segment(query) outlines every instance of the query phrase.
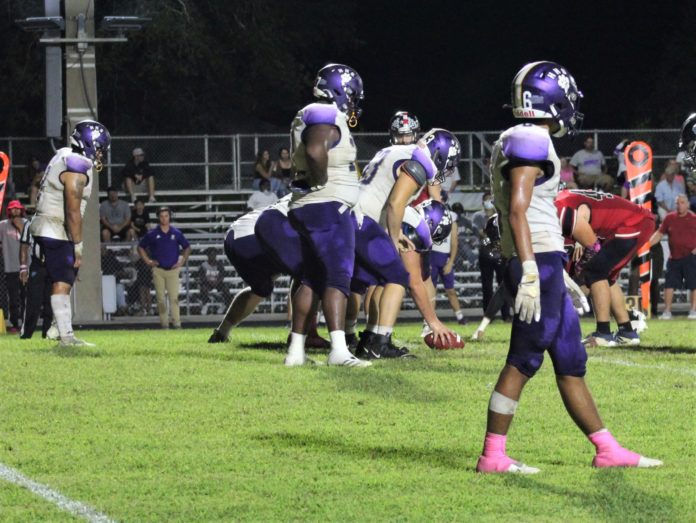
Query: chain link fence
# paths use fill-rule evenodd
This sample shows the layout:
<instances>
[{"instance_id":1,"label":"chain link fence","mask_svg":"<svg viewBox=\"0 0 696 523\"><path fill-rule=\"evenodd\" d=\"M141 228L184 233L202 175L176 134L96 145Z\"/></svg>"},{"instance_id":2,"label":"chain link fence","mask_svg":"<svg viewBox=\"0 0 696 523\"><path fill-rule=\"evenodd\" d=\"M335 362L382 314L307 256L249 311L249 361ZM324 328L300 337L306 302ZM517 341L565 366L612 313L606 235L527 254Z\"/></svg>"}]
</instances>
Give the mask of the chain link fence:
<instances>
[{"instance_id":1,"label":"chain link fence","mask_svg":"<svg viewBox=\"0 0 696 523\"><path fill-rule=\"evenodd\" d=\"M268 149L272 161L278 158L280 148L290 146L288 134L235 134L231 135L168 136L142 136L112 137L112 146L100 176L100 187L104 190L108 185L121 186L123 182L122 169L136 147L144 149L147 159L154 170L158 190L184 191L219 189L251 189L254 176L254 167L258 153ZM606 156L610 175L616 173L617 163L613 153L617 144L624 139L645 141L652 147L654 155L654 169L660 173L665 160L675 157L679 129L628 129L624 130L588 130L573 140L560 140L555 143L559 156L570 157L581 148L584 136L594 136L596 147ZM471 189L481 188L489 183L485 162L500 131L465 132L455 132L462 146L462 158L459 168L462 188ZM12 161L10 192L26 193L30 182L29 163L32 156L45 164L53 154L52 144L45 139L33 138L0 138L0 149L8 153ZM388 133L355 133L354 137L358 148L358 163L361 168L368 163L377 151L389 144Z\"/></svg>"}]
</instances>

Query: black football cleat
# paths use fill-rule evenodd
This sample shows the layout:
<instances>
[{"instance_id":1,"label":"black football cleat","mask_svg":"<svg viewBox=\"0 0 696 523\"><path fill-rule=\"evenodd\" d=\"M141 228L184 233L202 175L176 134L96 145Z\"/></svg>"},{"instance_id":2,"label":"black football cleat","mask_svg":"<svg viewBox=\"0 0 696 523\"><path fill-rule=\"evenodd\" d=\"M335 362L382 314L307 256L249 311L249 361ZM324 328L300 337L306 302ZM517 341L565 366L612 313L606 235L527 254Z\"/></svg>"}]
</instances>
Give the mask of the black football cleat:
<instances>
[{"instance_id":1,"label":"black football cleat","mask_svg":"<svg viewBox=\"0 0 696 523\"><path fill-rule=\"evenodd\" d=\"M211 335L208 340L208 343L224 343L229 342L229 337L225 336L223 336L221 332L217 329L214 329L213 333Z\"/></svg>"}]
</instances>

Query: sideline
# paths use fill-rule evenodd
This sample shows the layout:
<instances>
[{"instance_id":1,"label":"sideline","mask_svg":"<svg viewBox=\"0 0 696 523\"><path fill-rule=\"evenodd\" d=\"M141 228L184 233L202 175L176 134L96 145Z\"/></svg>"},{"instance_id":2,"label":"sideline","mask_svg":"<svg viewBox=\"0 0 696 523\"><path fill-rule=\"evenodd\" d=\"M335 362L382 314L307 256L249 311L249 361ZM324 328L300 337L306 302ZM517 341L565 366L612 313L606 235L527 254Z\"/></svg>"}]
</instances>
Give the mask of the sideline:
<instances>
[{"instance_id":1,"label":"sideline","mask_svg":"<svg viewBox=\"0 0 696 523\"><path fill-rule=\"evenodd\" d=\"M34 481L26 477L17 470L0 463L0 479L27 489L31 492L52 503L61 509L79 517L85 518L91 523L117 523L113 519L78 501L71 500L48 486Z\"/></svg>"}]
</instances>

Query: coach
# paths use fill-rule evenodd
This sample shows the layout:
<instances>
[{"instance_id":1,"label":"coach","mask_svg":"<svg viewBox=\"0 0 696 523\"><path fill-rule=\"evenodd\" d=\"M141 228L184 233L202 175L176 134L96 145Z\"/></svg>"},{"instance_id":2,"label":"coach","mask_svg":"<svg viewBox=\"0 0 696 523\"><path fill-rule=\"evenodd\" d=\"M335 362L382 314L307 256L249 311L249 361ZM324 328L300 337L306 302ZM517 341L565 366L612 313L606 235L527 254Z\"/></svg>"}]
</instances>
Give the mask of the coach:
<instances>
[{"instance_id":1,"label":"coach","mask_svg":"<svg viewBox=\"0 0 696 523\"><path fill-rule=\"evenodd\" d=\"M180 283L179 278L180 268L186 263L191 251L190 245L180 230L170 226L171 212L168 207L160 207L157 212L159 223L157 227L149 231L141 240L138 246L138 251L145 264L152 267L153 280L155 288L161 327L165 329L169 326L165 293L168 295L173 328L181 328L179 308L179 293Z\"/></svg>"},{"instance_id":2,"label":"coach","mask_svg":"<svg viewBox=\"0 0 696 523\"><path fill-rule=\"evenodd\" d=\"M689 202L686 195L681 194L676 197L676 210L667 214L659 228L650 239L650 245L653 246L661 240L664 234L668 234L668 241L670 252L665 280L665 309L659 319L672 319L671 307L675 288L681 288L684 282L690 293L690 301L691 305L688 319L696 319L696 214L689 210Z\"/></svg>"}]
</instances>

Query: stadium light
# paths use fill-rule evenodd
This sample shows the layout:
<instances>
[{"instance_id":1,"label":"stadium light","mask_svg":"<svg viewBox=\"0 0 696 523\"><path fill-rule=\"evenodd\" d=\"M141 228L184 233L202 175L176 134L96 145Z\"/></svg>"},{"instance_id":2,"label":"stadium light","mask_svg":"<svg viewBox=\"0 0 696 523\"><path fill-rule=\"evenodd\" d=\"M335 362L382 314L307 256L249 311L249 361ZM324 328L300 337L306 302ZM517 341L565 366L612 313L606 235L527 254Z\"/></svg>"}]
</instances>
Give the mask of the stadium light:
<instances>
[{"instance_id":1,"label":"stadium light","mask_svg":"<svg viewBox=\"0 0 696 523\"><path fill-rule=\"evenodd\" d=\"M142 30L144 26L148 24L152 19L148 17L128 16L105 16L102 20L100 28L109 31L115 31L119 36L123 36L126 31L137 31Z\"/></svg>"},{"instance_id":2,"label":"stadium light","mask_svg":"<svg viewBox=\"0 0 696 523\"><path fill-rule=\"evenodd\" d=\"M28 18L15 20L15 23L28 32L42 32L44 33L51 30L64 30L65 24L63 17L57 16L49 16L47 17L30 17Z\"/></svg>"}]
</instances>

